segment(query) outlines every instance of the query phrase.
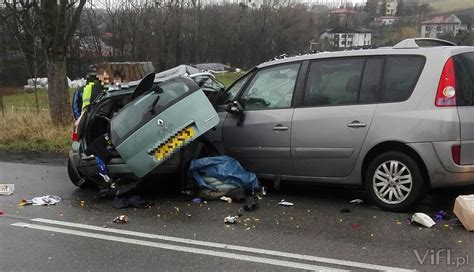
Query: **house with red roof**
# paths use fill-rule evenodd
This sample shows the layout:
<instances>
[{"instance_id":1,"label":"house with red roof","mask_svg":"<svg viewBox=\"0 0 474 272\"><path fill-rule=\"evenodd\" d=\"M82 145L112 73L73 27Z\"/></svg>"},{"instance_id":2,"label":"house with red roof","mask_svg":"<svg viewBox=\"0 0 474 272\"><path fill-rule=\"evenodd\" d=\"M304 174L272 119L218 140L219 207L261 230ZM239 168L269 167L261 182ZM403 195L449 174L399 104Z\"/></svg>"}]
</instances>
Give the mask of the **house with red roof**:
<instances>
[{"instance_id":1,"label":"house with red roof","mask_svg":"<svg viewBox=\"0 0 474 272\"><path fill-rule=\"evenodd\" d=\"M461 20L455 15L453 14L449 16L438 16L426 21L421 23L421 36L428 38L437 38L443 35L451 34L454 36L458 34L461 26Z\"/></svg>"}]
</instances>

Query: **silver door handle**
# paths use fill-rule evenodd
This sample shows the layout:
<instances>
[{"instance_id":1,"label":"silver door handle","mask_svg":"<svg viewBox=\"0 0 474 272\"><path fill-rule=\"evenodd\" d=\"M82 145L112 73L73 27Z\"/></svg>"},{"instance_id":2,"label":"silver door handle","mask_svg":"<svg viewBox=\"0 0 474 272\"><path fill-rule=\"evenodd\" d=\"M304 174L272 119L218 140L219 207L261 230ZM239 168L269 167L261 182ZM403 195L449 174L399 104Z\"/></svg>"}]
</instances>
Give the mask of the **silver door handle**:
<instances>
[{"instance_id":1,"label":"silver door handle","mask_svg":"<svg viewBox=\"0 0 474 272\"><path fill-rule=\"evenodd\" d=\"M367 125L366 123L362 123L358 121L354 121L351 123L347 124L348 127L353 128L359 128L366 127Z\"/></svg>"},{"instance_id":2,"label":"silver door handle","mask_svg":"<svg viewBox=\"0 0 474 272\"><path fill-rule=\"evenodd\" d=\"M285 131L289 129L288 127L280 125L278 125L272 128L274 131Z\"/></svg>"}]
</instances>

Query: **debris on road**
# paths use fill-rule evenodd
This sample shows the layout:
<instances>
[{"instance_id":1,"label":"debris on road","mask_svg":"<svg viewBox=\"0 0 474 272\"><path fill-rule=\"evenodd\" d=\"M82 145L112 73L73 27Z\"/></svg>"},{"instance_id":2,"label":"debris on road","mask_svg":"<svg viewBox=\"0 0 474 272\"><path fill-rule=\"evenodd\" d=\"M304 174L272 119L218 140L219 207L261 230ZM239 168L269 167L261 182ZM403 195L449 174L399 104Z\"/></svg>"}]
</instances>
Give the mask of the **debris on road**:
<instances>
[{"instance_id":1,"label":"debris on road","mask_svg":"<svg viewBox=\"0 0 474 272\"><path fill-rule=\"evenodd\" d=\"M3 216L4 214L4 213L1 209L0 211L0 216Z\"/></svg>"},{"instance_id":2,"label":"debris on road","mask_svg":"<svg viewBox=\"0 0 474 272\"><path fill-rule=\"evenodd\" d=\"M189 169L189 173L194 179L200 188L207 188L213 190L218 190L228 188L230 184L234 188L243 187L250 190L259 188L259 182L255 174L247 171L243 168L237 160L227 156L217 156L213 157L207 157L191 161Z\"/></svg>"},{"instance_id":3,"label":"debris on road","mask_svg":"<svg viewBox=\"0 0 474 272\"><path fill-rule=\"evenodd\" d=\"M117 217L113 220L113 223L124 224L128 222L128 216L126 215L121 215Z\"/></svg>"},{"instance_id":4,"label":"debris on road","mask_svg":"<svg viewBox=\"0 0 474 272\"><path fill-rule=\"evenodd\" d=\"M247 200L245 196L245 193L244 188L236 188L231 190L226 193L226 196L231 198L234 202L239 203L243 203Z\"/></svg>"},{"instance_id":5,"label":"debris on road","mask_svg":"<svg viewBox=\"0 0 474 272\"><path fill-rule=\"evenodd\" d=\"M33 206L47 206L54 205L60 202L61 202L61 198L59 196L49 195L45 195L47 196L36 197L31 200Z\"/></svg>"},{"instance_id":6,"label":"debris on road","mask_svg":"<svg viewBox=\"0 0 474 272\"><path fill-rule=\"evenodd\" d=\"M80 201L80 207L83 208L84 208L85 204L85 201Z\"/></svg>"},{"instance_id":7,"label":"debris on road","mask_svg":"<svg viewBox=\"0 0 474 272\"><path fill-rule=\"evenodd\" d=\"M356 223L355 223L351 225L352 229L357 229L361 227L361 225Z\"/></svg>"},{"instance_id":8,"label":"debris on road","mask_svg":"<svg viewBox=\"0 0 474 272\"><path fill-rule=\"evenodd\" d=\"M282 199L278 204L280 206L293 206L294 204L294 203L286 201L284 200L286 199Z\"/></svg>"},{"instance_id":9,"label":"debris on road","mask_svg":"<svg viewBox=\"0 0 474 272\"><path fill-rule=\"evenodd\" d=\"M229 224L234 224L238 222L239 215L238 217L238 215L236 216L230 216L230 215L224 218L224 223Z\"/></svg>"},{"instance_id":10,"label":"debris on road","mask_svg":"<svg viewBox=\"0 0 474 272\"><path fill-rule=\"evenodd\" d=\"M14 193L15 189L15 188L14 184L0 184L0 195L12 195Z\"/></svg>"},{"instance_id":11,"label":"debris on road","mask_svg":"<svg viewBox=\"0 0 474 272\"><path fill-rule=\"evenodd\" d=\"M348 203L357 204L363 204L364 202L364 200L360 199L356 199L352 200Z\"/></svg>"},{"instance_id":12,"label":"debris on road","mask_svg":"<svg viewBox=\"0 0 474 272\"><path fill-rule=\"evenodd\" d=\"M413 214L411 219L412 221L424 226L430 228L436 224L431 217L423 213L416 213L414 214Z\"/></svg>"},{"instance_id":13,"label":"debris on road","mask_svg":"<svg viewBox=\"0 0 474 272\"><path fill-rule=\"evenodd\" d=\"M473 231L474 229L474 195L461 195L456 198L453 210L454 213L465 228L469 231Z\"/></svg>"},{"instance_id":14,"label":"debris on road","mask_svg":"<svg viewBox=\"0 0 474 272\"><path fill-rule=\"evenodd\" d=\"M259 206L258 199L257 197L250 197L247 202L244 206L244 210L248 212L254 211L254 210L258 209Z\"/></svg>"},{"instance_id":15,"label":"debris on road","mask_svg":"<svg viewBox=\"0 0 474 272\"><path fill-rule=\"evenodd\" d=\"M198 204L202 203L204 201L200 198L195 198L191 200L193 201L191 202Z\"/></svg>"},{"instance_id":16,"label":"debris on road","mask_svg":"<svg viewBox=\"0 0 474 272\"><path fill-rule=\"evenodd\" d=\"M351 210L347 208L343 208L338 211L341 213L350 213L351 211Z\"/></svg>"},{"instance_id":17,"label":"debris on road","mask_svg":"<svg viewBox=\"0 0 474 272\"><path fill-rule=\"evenodd\" d=\"M232 203L232 198L224 196L223 196L219 199L228 203Z\"/></svg>"},{"instance_id":18,"label":"debris on road","mask_svg":"<svg viewBox=\"0 0 474 272\"><path fill-rule=\"evenodd\" d=\"M20 201L18 205L20 207L30 205L32 204L32 201L31 200L24 199L20 200Z\"/></svg>"},{"instance_id":19,"label":"debris on road","mask_svg":"<svg viewBox=\"0 0 474 272\"><path fill-rule=\"evenodd\" d=\"M140 196L136 195L129 197L124 197L116 196L112 203L112 207L113 207L117 209L121 209L131 207L135 208L146 209L152 207L156 203L154 203L150 201L142 200Z\"/></svg>"},{"instance_id":20,"label":"debris on road","mask_svg":"<svg viewBox=\"0 0 474 272\"><path fill-rule=\"evenodd\" d=\"M435 220L438 221L442 221L448 219L448 214L443 210L441 210L437 212L435 216Z\"/></svg>"}]
</instances>

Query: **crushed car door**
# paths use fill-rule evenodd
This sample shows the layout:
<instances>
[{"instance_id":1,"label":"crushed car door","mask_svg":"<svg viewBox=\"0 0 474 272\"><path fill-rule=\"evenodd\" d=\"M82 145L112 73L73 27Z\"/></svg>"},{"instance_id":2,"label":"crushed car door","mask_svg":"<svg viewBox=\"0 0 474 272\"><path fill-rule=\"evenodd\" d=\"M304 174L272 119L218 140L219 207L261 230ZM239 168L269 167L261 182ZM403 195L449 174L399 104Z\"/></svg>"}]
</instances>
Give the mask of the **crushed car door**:
<instances>
[{"instance_id":1,"label":"crushed car door","mask_svg":"<svg viewBox=\"0 0 474 272\"><path fill-rule=\"evenodd\" d=\"M293 166L291 162L290 140L291 132L291 119L293 114L292 99L301 62L273 66L257 70L237 100L242 106L243 115L229 114L224 122L223 142L227 153L239 160L246 169L261 174L268 174L287 175L293 173Z\"/></svg>"},{"instance_id":2,"label":"crushed car door","mask_svg":"<svg viewBox=\"0 0 474 272\"><path fill-rule=\"evenodd\" d=\"M111 138L113 144L124 161L137 177L143 177L157 167L175 152L218 124L219 119L212 105L204 93L195 82L188 78L182 77L177 77L155 85L148 91L139 96L123 108L112 118L110 130Z\"/></svg>"}]
</instances>

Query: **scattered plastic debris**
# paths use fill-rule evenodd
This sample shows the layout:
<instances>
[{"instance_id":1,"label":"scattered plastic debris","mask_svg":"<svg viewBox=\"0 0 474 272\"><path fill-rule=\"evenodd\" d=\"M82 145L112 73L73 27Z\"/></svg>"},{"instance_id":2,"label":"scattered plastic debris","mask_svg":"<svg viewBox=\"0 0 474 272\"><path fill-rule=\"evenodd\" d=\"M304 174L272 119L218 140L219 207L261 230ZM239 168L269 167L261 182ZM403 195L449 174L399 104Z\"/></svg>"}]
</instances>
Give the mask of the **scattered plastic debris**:
<instances>
[{"instance_id":1,"label":"scattered plastic debris","mask_svg":"<svg viewBox=\"0 0 474 272\"><path fill-rule=\"evenodd\" d=\"M352 200L348 203L357 204L363 204L364 202L364 200L360 199L356 199Z\"/></svg>"},{"instance_id":2,"label":"scattered plastic debris","mask_svg":"<svg viewBox=\"0 0 474 272\"><path fill-rule=\"evenodd\" d=\"M128 222L128 216L126 215L121 215L117 217L113 220L113 223L124 224Z\"/></svg>"},{"instance_id":3,"label":"scattered plastic debris","mask_svg":"<svg viewBox=\"0 0 474 272\"><path fill-rule=\"evenodd\" d=\"M446 219L447 219L448 215L444 210L441 210L437 212L435 216L435 220L438 221L442 221Z\"/></svg>"},{"instance_id":4,"label":"scattered plastic debris","mask_svg":"<svg viewBox=\"0 0 474 272\"><path fill-rule=\"evenodd\" d=\"M31 200L24 199L20 200L20 201L18 205L20 207L30 205L32 204L32 201Z\"/></svg>"},{"instance_id":5,"label":"scattered plastic debris","mask_svg":"<svg viewBox=\"0 0 474 272\"><path fill-rule=\"evenodd\" d=\"M223 196L219 199L228 203L232 203L232 198L224 196Z\"/></svg>"},{"instance_id":6,"label":"scattered plastic debris","mask_svg":"<svg viewBox=\"0 0 474 272\"><path fill-rule=\"evenodd\" d=\"M238 222L239 215L238 217L238 215L236 216L230 216L230 215L224 218L224 223L229 224L234 224Z\"/></svg>"},{"instance_id":7,"label":"scattered plastic debris","mask_svg":"<svg viewBox=\"0 0 474 272\"><path fill-rule=\"evenodd\" d=\"M341 213L350 213L351 211L351 210L347 208L343 208L338 211Z\"/></svg>"},{"instance_id":8,"label":"scattered plastic debris","mask_svg":"<svg viewBox=\"0 0 474 272\"><path fill-rule=\"evenodd\" d=\"M413 223L414 222L415 222L426 227L430 228L434 225L436 224L431 217L423 213L414 213L411 219Z\"/></svg>"},{"instance_id":9,"label":"scattered plastic debris","mask_svg":"<svg viewBox=\"0 0 474 272\"><path fill-rule=\"evenodd\" d=\"M192 199L192 203L193 202L198 204L203 202L204 201L200 198L196 198Z\"/></svg>"},{"instance_id":10,"label":"scattered plastic debris","mask_svg":"<svg viewBox=\"0 0 474 272\"><path fill-rule=\"evenodd\" d=\"M47 196L36 197L31 200L33 206L47 206L54 205L60 202L61 202L61 198L59 196L49 195L45 195Z\"/></svg>"},{"instance_id":11,"label":"scattered plastic debris","mask_svg":"<svg viewBox=\"0 0 474 272\"><path fill-rule=\"evenodd\" d=\"M108 225L106 224L101 227L103 228L108 228Z\"/></svg>"},{"instance_id":12,"label":"scattered plastic debris","mask_svg":"<svg viewBox=\"0 0 474 272\"><path fill-rule=\"evenodd\" d=\"M351 225L352 229L357 229L361 227L361 225L356 223L355 223Z\"/></svg>"},{"instance_id":13,"label":"scattered plastic debris","mask_svg":"<svg viewBox=\"0 0 474 272\"><path fill-rule=\"evenodd\" d=\"M191 214L187 213L186 212L186 216L189 218L193 217L192 216Z\"/></svg>"},{"instance_id":14,"label":"scattered plastic debris","mask_svg":"<svg viewBox=\"0 0 474 272\"><path fill-rule=\"evenodd\" d=\"M291 202L285 201L285 199L282 199L278 204L278 205L283 206L292 206L295 204Z\"/></svg>"},{"instance_id":15,"label":"scattered plastic debris","mask_svg":"<svg viewBox=\"0 0 474 272\"><path fill-rule=\"evenodd\" d=\"M0 195L12 195L14 193L15 189L15 188L14 184L0 184Z\"/></svg>"},{"instance_id":16,"label":"scattered plastic debris","mask_svg":"<svg viewBox=\"0 0 474 272\"><path fill-rule=\"evenodd\" d=\"M474 231L474 195L461 195L456 198L453 210L454 213L466 230L470 231Z\"/></svg>"}]
</instances>

